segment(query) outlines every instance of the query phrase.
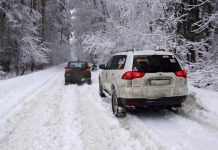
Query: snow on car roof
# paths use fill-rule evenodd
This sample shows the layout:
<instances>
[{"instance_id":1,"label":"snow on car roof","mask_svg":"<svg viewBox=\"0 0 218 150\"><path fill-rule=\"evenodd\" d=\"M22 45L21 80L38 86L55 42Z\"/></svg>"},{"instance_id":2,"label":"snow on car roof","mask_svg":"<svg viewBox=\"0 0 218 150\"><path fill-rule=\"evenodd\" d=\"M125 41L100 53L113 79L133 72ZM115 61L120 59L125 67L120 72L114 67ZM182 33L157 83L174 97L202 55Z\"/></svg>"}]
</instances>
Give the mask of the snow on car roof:
<instances>
[{"instance_id":1,"label":"snow on car roof","mask_svg":"<svg viewBox=\"0 0 218 150\"><path fill-rule=\"evenodd\" d=\"M173 53L172 52L162 51L148 50L144 50L142 51L134 51L134 54L135 55L173 55ZM132 53L133 51L130 51L126 52L121 52L115 55L121 54L125 54Z\"/></svg>"}]
</instances>

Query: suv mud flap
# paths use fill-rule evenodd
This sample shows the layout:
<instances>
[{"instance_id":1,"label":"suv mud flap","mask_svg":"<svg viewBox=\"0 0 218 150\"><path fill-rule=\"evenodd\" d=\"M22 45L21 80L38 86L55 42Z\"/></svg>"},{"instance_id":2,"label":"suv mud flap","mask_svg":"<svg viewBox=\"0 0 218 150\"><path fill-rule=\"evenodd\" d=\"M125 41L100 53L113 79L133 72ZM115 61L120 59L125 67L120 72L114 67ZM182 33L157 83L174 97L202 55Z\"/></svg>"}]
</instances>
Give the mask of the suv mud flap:
<instances>
[{"instance_id":1,"label":"suv mud flap","mask_svg":"<svg viewBox=\"0 0 218 150\"><path fill-rule=\"evenodd\" d=\"M117 98L118 106L119 107L125 107L125 104L122 100L122 98Z\"/></svg>"}]
</instances>

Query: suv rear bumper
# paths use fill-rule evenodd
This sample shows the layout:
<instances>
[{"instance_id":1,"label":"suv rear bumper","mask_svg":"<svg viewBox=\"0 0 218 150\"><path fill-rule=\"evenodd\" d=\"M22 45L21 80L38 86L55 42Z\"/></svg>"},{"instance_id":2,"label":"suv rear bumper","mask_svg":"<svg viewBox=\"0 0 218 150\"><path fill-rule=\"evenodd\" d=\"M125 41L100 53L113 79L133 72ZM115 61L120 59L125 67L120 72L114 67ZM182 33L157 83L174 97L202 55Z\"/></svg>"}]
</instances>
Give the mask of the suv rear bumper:
<instances>
[{"instance_id":1,"label":"suv rear bumper","mask_svg":"<svg viewBox=\"0 0 218 150\"><path fill-rule=\"evenodd\" d=\"M124 106L129 107L133 106L138 107L160 106L167 106L180 104L185 101L185 100L187 96L178 96L174 97L166 97L155 99L148 99L142 98L130 99L122 98L118 98L118 102L119 104L117 105L121 105Z\"/></svg>"}]
</instances>

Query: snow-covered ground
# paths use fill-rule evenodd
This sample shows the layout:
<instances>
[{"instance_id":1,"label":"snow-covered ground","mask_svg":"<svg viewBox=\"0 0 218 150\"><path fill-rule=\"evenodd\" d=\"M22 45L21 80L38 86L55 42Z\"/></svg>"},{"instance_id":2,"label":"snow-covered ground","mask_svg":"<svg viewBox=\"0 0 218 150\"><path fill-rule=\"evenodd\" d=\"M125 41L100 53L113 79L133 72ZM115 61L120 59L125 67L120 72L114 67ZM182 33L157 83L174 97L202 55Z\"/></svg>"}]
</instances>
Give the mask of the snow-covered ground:
<instances>
[{"instance_id":1,"label":"snow-covered ground","mask_svg":"<svg viewBox=\"0 0 218 150\"><path fill-rule=\"evenodd\" d=\"M216 108L218 107L218 93L205 90L201 90L190 86L190 95L182 108L177 114L166 110L156 110L158 109L140 111L134 114L129 114L124 118L117 118L112 114L110 98L100 98L98 94L98 83L97 79L98 73L92 73L93 85L64 85L64 80L63 71L64 65L60 65L42 71L16 78L0 81L0 150L35 150L103 150L163 150L213 150L218 149L218 112Z\"/></svg>"}]
</instances>

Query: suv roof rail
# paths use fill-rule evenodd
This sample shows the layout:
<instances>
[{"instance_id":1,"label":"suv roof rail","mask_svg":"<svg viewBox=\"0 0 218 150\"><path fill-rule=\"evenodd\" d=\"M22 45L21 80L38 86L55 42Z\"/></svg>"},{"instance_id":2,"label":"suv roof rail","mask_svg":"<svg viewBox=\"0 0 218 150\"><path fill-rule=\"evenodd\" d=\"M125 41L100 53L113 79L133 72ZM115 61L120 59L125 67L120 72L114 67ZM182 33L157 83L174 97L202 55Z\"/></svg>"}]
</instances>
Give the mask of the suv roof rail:
<instances>
[{"instance_id":1,"label":"suv roof rail","mask_svg":"<svg viewBox=\"0 0 218 150\"><path fill-rule=\"evenodd\" d=\"M157 49L154 51L167 51L164 49Z\"/></svg>"},{"instance_id":2,"label":"suv roof rail","mask_svg":"<svg viewBox=\"0 0 218 150\"><path fill-rule=\"evenodd\" d=\"M135 52L135 50L133 49L127 49L129 50L120 51L123 52Z\"/></svg>"}]
</instances>

